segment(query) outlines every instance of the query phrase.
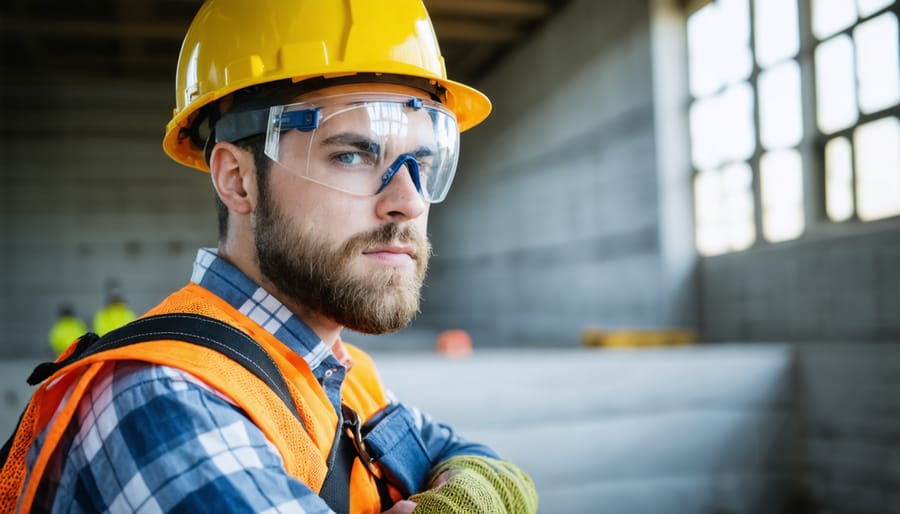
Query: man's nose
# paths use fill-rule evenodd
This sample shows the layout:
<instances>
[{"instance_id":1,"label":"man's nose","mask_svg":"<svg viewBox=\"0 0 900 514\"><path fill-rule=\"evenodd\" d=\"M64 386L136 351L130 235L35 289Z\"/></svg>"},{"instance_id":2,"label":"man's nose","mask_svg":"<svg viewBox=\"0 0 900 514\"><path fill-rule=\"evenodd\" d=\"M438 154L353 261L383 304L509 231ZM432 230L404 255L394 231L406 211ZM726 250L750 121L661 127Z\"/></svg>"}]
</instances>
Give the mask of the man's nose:
<instances>
[{"instance_id":1,"label":"man's nose","mask_svg":"<svg viewBox=\"0 0 900 514\"><path fill-rule=\"evenodd\" d=\"M424 213L427 208L427 203L424 197L418 171L418 163L412 155L407 154L395 160L382 177L382 184L377 193L378 203L378 216L394 219L414 219Z\"/></svg>"}]
</instances>

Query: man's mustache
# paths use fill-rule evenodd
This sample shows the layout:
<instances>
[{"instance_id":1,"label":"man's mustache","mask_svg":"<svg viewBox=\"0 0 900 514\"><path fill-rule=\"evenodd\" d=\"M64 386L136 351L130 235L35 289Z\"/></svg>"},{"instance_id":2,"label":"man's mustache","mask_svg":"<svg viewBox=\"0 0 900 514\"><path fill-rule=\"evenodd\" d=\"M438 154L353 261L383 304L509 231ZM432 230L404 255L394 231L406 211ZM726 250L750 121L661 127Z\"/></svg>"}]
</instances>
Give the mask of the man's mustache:
<instances>
[{"instance_id":1,"label":"man's mustache","mask_svg":"<svg viewBox=\"0 0 900 514\"><path fill-rule=\"evenodd\" d=\"M413 259L427 258L431 256L431 245L427 238L409 226L402 227L396 223L389 223L369 232L354 236L345 243L345 250L351 253L359 253L367 251L374 247L395 244L408 244L413 247Z\"/></svg>"}]
</instances>

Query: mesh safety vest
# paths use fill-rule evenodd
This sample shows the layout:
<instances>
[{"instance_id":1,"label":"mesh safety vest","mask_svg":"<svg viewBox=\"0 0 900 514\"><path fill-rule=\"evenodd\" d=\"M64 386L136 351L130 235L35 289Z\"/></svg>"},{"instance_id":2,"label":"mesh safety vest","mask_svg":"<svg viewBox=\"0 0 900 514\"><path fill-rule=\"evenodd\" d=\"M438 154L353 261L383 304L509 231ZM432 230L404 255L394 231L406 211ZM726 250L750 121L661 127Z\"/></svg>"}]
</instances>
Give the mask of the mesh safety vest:
<instances>
[{"instance_id":1,"label":"mesh safety vest","mask_svg":"<svg viewBox=\"0 0 900 514\"><path fill-rule=\"evenodd\" d=\"M328 471L327 461L337 431L338 415L305 361L272 335L218 297L196 284L189 284L149 312L146 316L173 313L197 314L217 320L246 333L261 346L277 365L283 376L301 419L265 383L243 366L214 350L175 340L162 340L136 344L91 355L60 369L38 387L24 413L0 478L0 512L29 512L48 462L77 409L78 403L106 363L121 360L137 360L182 369L223 393L242 409L278 450L288 473L319 493ZM370 356L350 345L346 345L355 364L347 375L341 391L343 403L357 413L363 423L389 403ZM350 513L381 513L382 507L377 479L383 472L375 465L371 473L359 459L354 459L349 479ZM38 434L47 429L47 435L31 469L26 468L26 456ZM400 499L403 493L390 486L388 492L394 501ZM66 359L71 349L57 360Z\"/></svg>"}]
</instances>

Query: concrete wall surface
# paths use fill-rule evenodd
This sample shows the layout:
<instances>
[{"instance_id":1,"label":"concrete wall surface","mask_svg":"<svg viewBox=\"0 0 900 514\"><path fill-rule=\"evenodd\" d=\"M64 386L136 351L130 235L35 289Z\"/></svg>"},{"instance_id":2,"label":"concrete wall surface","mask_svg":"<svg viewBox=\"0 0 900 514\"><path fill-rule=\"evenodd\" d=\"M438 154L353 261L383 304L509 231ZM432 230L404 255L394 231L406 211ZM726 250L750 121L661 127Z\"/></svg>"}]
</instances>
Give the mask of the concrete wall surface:
<instances>
[{"instance_id":1,"label":"concrete wall surface","mask_svg":"<svg viewBox=\"0 0 900 514\"><path fill-rule=\"evenodd\" d=\"M661 245L662 216L659 195L650 15L649 2L574 0L555 16L541 31L477 84L493 101L494 111L483 124L464 134L459 167L452 191L445 202L432 208L430 226L435 248L420 326L465 328L478 338L500 344L536 342L561 346L577 344L579 331L586 326L641 327L693 326L696 314L689 299L694 287L678 288L671 284L687 281L684 271L676 280L666 274L666 246ZM690 216L669 220L673 223L690 224Z\"/></svg>"},{"instance_id":2,"label":"concrete wall surface","mask_svg":"<svg viewBox=\"0 0 900 514\"><path fill-rule=\"evenodd\" d=\"M900 346L896 343L864 344L846 343L796 345L798 369L798 391L804 402L802 427L804 445L802 451L809 496L819 505L828 506L826 512L900 513Z\"/></svg>"},{"instance_id":3,"label":"concrete wall surface","mask_svg":"<svg viewBox=\"0 0 900 514\"><path fill-rule=\"evenodd\" d=\"M504 457L518 464L533 477L541 498L541 512L649 514L780 513L885 514L900 513L897 485L900 481L900 422L895 399L900 396L900 345L709 345L671 349L619 350L478 350L468 359L447 359L431 353L374 353L384 380L400 399L453 426L463 436L490 444ZM24 380L34 361L5 361L0 364L0 392L3 403L0 434L8 434L29 392Z\"/></svg>"},{"instance_id":4,"label":"concrete wall surface","mask_svg":"<svg viewBox=\"0 0 900 514\"><path fill-rule=\"evenodd\" d=\"M800 240L701 260L701 305L703 334L708 340L751 341L784 339L794 341L841 341L846 340L897 341L900 337L900 219L887 219L852 231L842 230L832 234L819 232L818 237L806 237Z\"/></svg>"},{"instance_id":5,"label":"concrete wall surface","mask_svg":"<svg viewBox=\"0 0 900 514\"><path fill-rule=\"evenodd\" d=\"M209 175L180 166L166 157L161 148L163 130L174 102L169 84L117 83L83 79L55 81L3 76L0 80L2 106L0 154L5 166L0 176L0 260L0 358L50 357L51 353L47 336L61 303L69 303L86 323L105 302L106 284L113 279L136 312L144 312L188 280L196 248L216 244L216 220Z\"/></svg>"},{"instance_id":6,"label":"concrete wall surface","mask_svg":"<svg viewBox=\"0 0 900 514\"><path fill-rule=\"evenodd\" d=\"M471 360L442 360L417 356L380 359L380 372L398 397L449 423L466 437L485 442L530 473L539 491L542 513L737 513L780 512L789 495L793 436L790 347L773 345L753 348L727 346L697 349L629 351L505 351L479 353Z\"/></svg>"}]
</instances>

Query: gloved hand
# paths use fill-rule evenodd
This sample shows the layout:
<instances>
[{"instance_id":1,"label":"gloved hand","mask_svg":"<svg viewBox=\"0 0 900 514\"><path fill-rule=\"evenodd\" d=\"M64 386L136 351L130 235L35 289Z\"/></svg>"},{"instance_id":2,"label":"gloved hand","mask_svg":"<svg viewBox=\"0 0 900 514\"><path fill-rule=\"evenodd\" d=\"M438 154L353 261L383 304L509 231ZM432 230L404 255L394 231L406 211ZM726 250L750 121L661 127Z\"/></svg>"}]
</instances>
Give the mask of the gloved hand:
<instances>
[{"instance_id":1,"label":"gloved hand","mask_svg":"<svg viewBox=\"0 0 900 514\"><path fill-rule=\"evenodd\" d=\"M430 474L435 478L443 476L447 481L442 485L412 496L408 499L417 503L413 514L531 514L536 513L538 505L537 493L529 476L516 466L508 462L479 456L457 456L440 463Z\"/></svg>"}]
</instances>

